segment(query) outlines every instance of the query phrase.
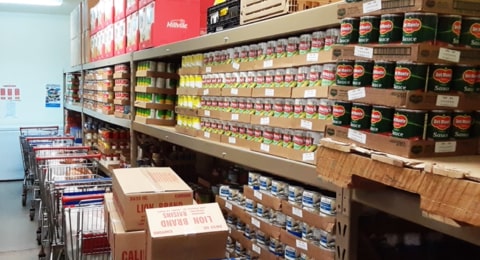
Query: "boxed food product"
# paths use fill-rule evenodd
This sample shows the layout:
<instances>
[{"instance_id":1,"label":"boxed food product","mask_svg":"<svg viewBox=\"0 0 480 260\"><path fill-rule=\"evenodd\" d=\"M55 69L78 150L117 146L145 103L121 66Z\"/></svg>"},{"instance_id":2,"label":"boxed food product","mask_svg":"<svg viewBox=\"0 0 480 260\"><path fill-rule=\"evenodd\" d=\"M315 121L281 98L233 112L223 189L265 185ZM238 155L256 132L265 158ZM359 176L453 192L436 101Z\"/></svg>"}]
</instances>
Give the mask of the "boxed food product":
<instances>
[{"instance_id":1,"label":"boxed food product","mask_svg":"<svg viewBox=\"0 0 480 260\"><path fill-rule=\"evenodd\" d=\"M228 227L218 204L215 203L193 205L166 208L146 209L147 221L147 226L146 259L221 259L225 257L225 251L228 233Z\"/></svg>"},{"instance_id":2,"label":"boxed food product","mask_svg":"<svg viewBox=\"0 0 480 260\"><path fill-rule=\"evenodd\" d=\"M126 40L127 38L126 52L130 52L137 51L139 46L139 27L138 12L134 12L126 17Z\"/></svg>"},{"instance_id":3,"label":"boxed food product","mask_svg":"<svg viewBox=\"0 0 480 260\"><path fill-rule=\"evenodd\" d=\"M193 191L170 167L152 167L150 168L137 168L115 169L112 177L114 202L126 231L139 230L145 229L146 221L145 210L148 208L157 208L187 205L191 205L193 200Z\"/></svg>"},{"instance_id":4,"label":"boxed food product","mask_svg":"<svg viewBox=\"0 0 480 260\"><path fill-rule=\"evenodd\" d=\"M114 23L114 55L118 55L123 54L126 52L126 23L125 19L122 19Z\"/></svg>"}]
</instances>

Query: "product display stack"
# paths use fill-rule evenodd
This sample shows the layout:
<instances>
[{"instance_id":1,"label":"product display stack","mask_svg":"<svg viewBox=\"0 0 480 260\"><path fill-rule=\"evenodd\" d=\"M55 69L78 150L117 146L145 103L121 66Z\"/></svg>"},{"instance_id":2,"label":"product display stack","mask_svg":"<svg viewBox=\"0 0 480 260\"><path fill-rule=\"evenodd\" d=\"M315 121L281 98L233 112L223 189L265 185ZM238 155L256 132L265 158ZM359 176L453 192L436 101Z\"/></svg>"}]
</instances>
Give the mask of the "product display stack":
<instances>
[{"instance_id":1,"label":"product display stack","mask_svg":"<svg viewBox=\"0 0 480 260\"><path fill-rule=\"evenodd\" d=\"M115 169L112 177L113 181L113 193L105 196L105 209L107 213L108 236L112 254L112 259L160 259L164 258L192 259L196 257L203 259L223 258L225 254L226 239L228 230L219 207L216 203L198 205L194 203L192 190L171 168L161 168L147 167L145 168Z\"/></svg>"},{"instance_id":2,"label":"product display stack","mask_svg":"<svg viewBox=\"0 0 480 260\"><path fill-rule=\"evenodd\" d=\"M338 5L338 13L341 19L341 33L333 54L337 57L336 74L336 84L329 89L329 98L334 100L332 125L326 127L326 138L320 142L324 145L317 155L325 162L317 164L319 176L344 188L352 183L352 175L356 175L420 195L421 199L420 208L432 216L478 225L480 221L475 217L477 198L468 195L480 187L476 175L479 137L480 81L480 37L476 32L479 25L480 17L466 5L456 9L449 0L432 6L420 1L413 1L415 6L402 6L401 2L387 5L383 0L370 2L348 3ZM335 166L329 162L346 160L346 164ZM357 151L364 156L352 156L352 151ZM445 191L454 191L447 197L443 196ZM452 206L462 211L451 211ZM461 188L468 184L468 189Z\"/></svg>"},{"instance_id":3,"label":"product display stack","mask_svg":"<svg viewBox=\"0 0 480 260\"><path fill-rule=\"evenodd\" d=\"M114 82L114 105L115 111L114 113L115 117L120 118L130 119L130 91L131 93L130 84L130 67L126 64L121 64L114 66L114 72L113 76Z\"/></svg>"},{"instance_id":4,"label":"product display stack","mask_svg":"<svg viewBox=\"0 0 480 260\"><path fill-rule=\"evenodd\" d=\"M114 84L113 77L113 67L106 67L104 68L88 71L85 77L85 83L82 89L82 95L84 100L83 107L90 110L107 115L111 115L114 114L114 106L113 101L114 97L113 88Z\"/></svg>"}]
</instances>

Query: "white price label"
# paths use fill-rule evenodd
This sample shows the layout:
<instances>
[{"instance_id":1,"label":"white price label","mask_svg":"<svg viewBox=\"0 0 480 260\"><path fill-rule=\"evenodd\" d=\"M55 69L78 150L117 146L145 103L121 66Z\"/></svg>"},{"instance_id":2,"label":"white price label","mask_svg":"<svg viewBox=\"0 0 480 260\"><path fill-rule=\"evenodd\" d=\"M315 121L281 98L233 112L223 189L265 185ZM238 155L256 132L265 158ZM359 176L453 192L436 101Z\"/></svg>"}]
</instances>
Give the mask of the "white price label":
<instances>
[{"instance_id":1,"label":"white price label","mask_svg":"<svg viewBox=\"0 0 480 260\"><path fill-rule=\"evenodd\" d=\"M313 90L305 90L304 93L304 98L307 98L316 97L316 89L311 89Z\"/></svg>"},{"instance_id":2,"label":"white price label","mask_svg":"<svg viewBox=\"0 0 480 260\"><path fill-rule=\"evenodd\" d=\"M303 217L303 213L302 209L296 208L297 207L292 207L292 214L297 216L301 218Z\"/></svg>"},{"instance_id":3,"label":"white price label","mask_svg":"<svg viewBox=\"0 0 480 260\"><path fill-rule=\"evenodd\" d=\"M262 200L263 196L263 195L260 191L256 190L254 192L254 197L260 200Z\"/></svg>"},{"instance_id":4,"label":"white price label","mask_svg":"<svg viewBox=\"0 0 480 260\"><path fill-rule=\"evenodd\" d=\"M232 114L231 116L231 120L236 121L240 120L239 119L239 114Z\"/></svg>"},{"instance_id":5,"label":"white price label","mask_svg":"<svg viewBox=\"0 0 480 260\"><path fill-rule=\"evenodd\" d=\"M260 120L260 124L263 125L268 125L270 124L269 119L271 118L267 117L262 117Z\"/></svg>"},{"instance_id":6,"label":"white price label","mask_svg":"<svg viewBox=\"0 0 480 260\"><path fill-rule=\"evenodd\" d=\"M205 116L209 117L210 115L210 111L209 110L205 110L204 112L204 116Z\"/></svg>"},{"instance_id":7,"label":"white price label","mask_svg":"<svg viewBox=\"0 0 480 260\"><path fill-rule=\"evenodd\" d=\"M312 123L311 121L305 120L302 119L301 122L301 128L304 128L310 130L312 129Z\"/></svg>"},{"instance_id":8,"label":"white price label","mask_svg":"<svg viewBox=\"0 0 480 260\"><path fill-rule=\"evenodd\" d=\"M264 144L262 143L260 147L260 150L264 151L268 153L269 151L270 146L268 144Z\"/></svg>"},{"instance_id":9,"label":"white price label","mask_svg":"<svg viewBox=\"0 0 480 260\"><path fill-rule=\"evenodd\" d=\"M204 132L204 137L206 138L210 138L210 132Z\"/></svg>"},{"instance_id":10,"label":"white price label","mask_svg":"<svg viewBox=\"0 0 480 260\"><path fill-rule=\"evenodd\" d=\"M352 129L348 129L348 138L354 141L364 144L366 144L367 138L366 134L356 130Z\"/></svg>"},{"instance_id":11,"label":"white price label","mask_svg":"<svg viewBox=\"0 0 480 260\"><path fill-rule=\"evenodd\" d=\"M240 64L236 62L232 63L232 68L236 70L239 70L240 68Z\"/></svg>"},{"instance_id":12,"label":"white price label","mask_svg":"<svg viewBox=\"0 0 480 260\"><path fill-rule=\"evenodd\" d=\"M212 68L210 67L206 67L205 69L206 73L211 73L212 72Z\"/></svg>"},{"instance_id":13,"label":"white price label","mask_svg":"<svg viewBox=\"0 0 480 260\"><path fill-rule=\"evenodd\" d=\"M232 204L228 202L225 202L225 208L226 208L230 210L232 210Z\"/></svg>"},{"instance_id":14,"label":"white price label","mask_svg":"<svg viewBox=\"0 0 480 260\"><path fill-rule=\"evenodd\" d=\"M458 108L460 97L458 96L439 95L438 94L436 102L436 106L440 106L456 108L457 106Z\"/></svg>"},{"instance_id":15,"label":"white price label","mask_svg":"<svg viewBox=\"0 0 480 260\"><path fill-rule=\"evenodd\" d=\"M458 63L460 60L461 52L456 50L453 50L445 48L440 48L438 58L452 62Z\"/></svg>"},{"instance_id":16,"label":"white price label","mask_svg":"<svg viewBox=\"0 0 480 260\"><path fill-rule=\"evenodd\" d=\"M209 95L209 89L204 89L203 91L203 95Z\"/></svg>"},{"instance_id":17,"label":"white price label","mask_svg":"<svg viewBox=\"0 0 480 260\"><path fill-rule=\"evenodd\" d=\"M372 59L373 57L373 48L360 46L355 46L354 51L354 56L367 58Z\"/></svg>"},{"instance_id":18,"label":"white price label","mask_svg":"<svg viewBox=\"0 0 480 260\"><path fill-rule=\"evenodd\" d=\"M274 89L265 89L265 96L267 96L271 97L275 95L275 93Z\"/></svg>"},{"instance_id":19,"label":"white price label","mask_svg":"<svg viewBox=\"0 0 480 260\"><path fill-rule=\"evenodd\" d=\"M317 62L319 57L318 53L309 53L308 55L307 53L306 60L308 62Z\"/></svg>"},{"instance_id":20,"label":"white price label","mask_svg":"<svg viewBox=\"0 0 480 260\"><path fill-rule=\"evenodd\" d=\"M229 143L232 144L236 144L236 138L234 137L229 137L228 140Z\"/></svg>"},{"instance_id":21,"label":"white price label","mask_svg":"<svg viewBox=\"0 0 480 260\"><path fill-rule=\"evenodd\" d=\"M308 251L308 245L306 241L298 240L297 238L296 243L296 247L302 249L306 251Z\"/></svg>"},{"instance_id":22,"label":"white price label","mask_svg":"<svg viewBox=\"0 0 480 260\"><path fill-rule=\"evenodd\" d=\"M456 146L457 142L453 141L447 141L445 142L435 142L435 153L442 153L455 152L456 150Z\"/></svg>"},{"instance_id":23,"label":"white price label","mask_svg":"<svg viewBox=\"0 0 480 260\"><path fill-rule=\"evenodd\" d=\"M254 244L252 244L252 251L258 254L261 254L261 249L258 245Z\"/></svg>"},{"instance_id":24,"label":"white price label","mask_svg":"<svg viewBox=\"0 0 480 260\"><path fill-rule=\"evenodd\" d=\"M229 225L228 228L228 232L231 234L232 229Z\"/></svg>"},{"instance_id":25,"label":"white price label","mask_svg":"<svg viewBox=\"0 0 480 260\"><path fill-rule=\"evenodd\" d=\"M261 225L259 220L255 219L257 218L252 217L251 220L252 225L257 226L255 227L260 228L260 224Z\"/></svg>"},{"instance_id":26,"label":"white price label","mask_svg":"<svg viewBox=\"0 0 480 260\"><path fill-rule=\"evenodd\" d=\"M315 156L313 152L311 153L304 153L302 156L303 161L313 161L315 158Z\"/></svg>"},{"instance_id":27,"label":"white price label","mask_svg":"<svg viewBox=\"0 0 480 260\"><path fill-rule=\"evenodd\" d=\"M238 89L236 88L232 88L230 92L231 92L231 95L238 95Z\"/></svg>"},{"instance_id":28,"label":"white price label","mask_svg":"<svg viewBox=\"0 0 480 260\"><path fill-rule=\"evenodd\" d=\"M265 60L263 63L263 68L269 68L273 66L273 60Z\"/></svg>"},{"instance_id":29,"label":"white price label","mask_svg":"<svg viewBox=\"0 0 480 260\"><path fill-rule=\"evenodd\" d=\"M381 0L373 0L371 1L365 2L363 5L363 13L368 13L376 11L383 9L382 8Z\"/></svg>"},{"instance_id":30,"label":"white price label","mask_svg":"<svg viewBox=\"0 0 480 260\"><path fill-rule=\"evenodd\" d=\"M361 88L358 88L351 90L348 91L348 99L350 100L354 100L367 97L366 96L366 92L364 87L359 87Z\"/></svg>"}]
</instances>

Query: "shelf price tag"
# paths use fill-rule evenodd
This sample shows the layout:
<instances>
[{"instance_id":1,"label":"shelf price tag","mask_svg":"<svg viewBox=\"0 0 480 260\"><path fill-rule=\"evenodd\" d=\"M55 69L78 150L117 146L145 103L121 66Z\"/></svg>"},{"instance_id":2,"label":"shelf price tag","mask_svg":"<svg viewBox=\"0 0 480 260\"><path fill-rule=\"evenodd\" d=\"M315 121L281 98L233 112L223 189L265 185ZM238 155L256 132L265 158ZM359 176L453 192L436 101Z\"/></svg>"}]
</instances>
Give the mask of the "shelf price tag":
<instances>
[{"instance_id":1,"label":"shelf price tag","mask_svg":"<svg viewBox=\"0 0 480 260\"><path fill-rule=\"evenodd\" d=\"M228 226L228 231L230 235L232 231L232 230L230 226Z\"/></svg>"},{"instance_id":2,"label":"shelf price tag","mask_svg":"<svg viewBox=\"0 0 480 260\"><path fill-rule=\"evenodd\" d=\"M232 144L236 144L236 138L234 137L229 137L228 140L229 143Z\"/></svg>"},{"instance_id":3,"label":"shelf price tag","mask_svg":"<svg viewBox=\"0 0 480 260\"><path fill-rule=\"evenodd\" d=\"M308 98L315 97L316 95L316 89L311 89L313 90L305 90L304 93L304 98Z\"/></svg>"},{"instance_id":4,"label":"shelf price tag","mask_svg":"<svg viewBox=\"0 0 480 260\"><path fill-rule=\"evenodd\" d=\"M440 106L456 108L458 106L460 98L459 96L438 95L437 98L436 102L436 106Z\"/></svg>"},{"instance_id":5,"label":"shelf price tag","mask_svg":"<svg viewBox=\"0 0 480 260\"><path fill-rule=\"evenodd\" d=\"M261 225L259 220L255 219L257 218L252 217L251 220L252 225L257 226L255 227L260 228L260 224Z\"/></svg>"},{"instance_id":6,"label":"shelf price tag","mask_svg":"<svg viewBox=\"0 0 480 260\"><path fill-rule=\"evenodd\" d=\"M303 153L302 158L303 161L314 161L315 157L315 155L312 151L311 153Z\"/></svg>"},{"instance_id":7,"label":"shelf price tag","mask_svg":"<svg viewBox=\"0 0 480 260\"><path fill-rule=\"evenodd\" d=\"M265 60L263 63L263 68L269 68L273 66L273 60Z\"/></svg>"},{"instance_id":8,"label":"shelf price tag","mask_svg":"<svg viewBox=\"0 0 480 260\"><path fill-rule=\"evenodd\" d=\"M444 60L457 63L461 61L460 60L461 52L456 50L452 50L447 48L440 48L438 58Z\"/></svg>"},{"instance_id":9,"label":"shelf price tag","mask_svg":"<svg viewBox=\"0 0 480 260\"><path fill-rule=\"evenodd\" d=\"M265 89L265 96L271 97L275 95L275 93L274 89Z\"/></svg>"},{"instance_id":10,"label":"shelf price tag","mask_svg":"<svg viewBox=\"0 0 480 260\"><path fill-rule=\"evenodd\" d=\"M365 87L362 87L358 88L351 90L348 91L348 100L354 100L367 97L366 96L366 92Z\"/></svg>"},{"instance_id":11,"label":"shelf price tag","mask_svg":"<svg viewBox=\"0 0 480 260\"><path fill-rule=\"evenodd\" d=\"M263 196L261 192L257 190L254 190L254 197L260 200L262 200Z\"/></svg>"},{"instance_id":12,"label":"shelf price tag","mask_svg":"<svg viewBox=\"0 0 480 260\"><path fill-rule=\"evenodd\" d=\"M238 95L238 89L236 88L232 88L230 92L231 92L231 95Z\"/></svg>"},{"instance_id":13,"label":"shelf price tag","mask_svg":"<svg viewBox=\"0 0 480 260\"><path fill-rule=\"evenodd\" d=\"M203 91L203 95L209 95L209 89L204 89Z\"/></svg>"},{"instance_id":14,"label":"shelf price tag","mask_svg":"<svg viewBox=\"0 0 480 260\"><path fill-rule=\"evenodd\" d=\"M309 62L317 62L319 57L318 53L308 53L306 57L306 61Z\"/></svg>"},{"instance_id":15,"label":"shelf price tag","mask_svg":"<svg viewBox=\"0 0 480 260\"><path fill-rule=\"evenodd\" d=\"M267 152L268 154L270 146L268 144L264 144L262 143L260 147L260 150L263 151Z\"/></svg>"},{"instance_id":16,"label":"shelf price tag","mask_svg":"<svg viewBox=\"0 0 480 260\"><path fill-rule=\"evenodd\" d=\"M366 134L363 133L359 131L352 129L348 129L348 138L354 141L364 144L366 144L367 138Z\"/></svg>"},{"instance_id":17,"label":"shelf price tag","mask_svg":"<svg viewBox=\"0 0 480 260\"><path fill-rule=\"evenodd\" d=\"M209 117L210 117L210 111L209 110L205 110L204 112L204 116Z\"/></svg>"},{"instance_id":18,"label":"shelf price tag","mask_svg":"<svg viewBox=\"0 0 480 260\"><path fill-rule=\"evenodd\" d=\"M232 114L231 116L231 120L236 121L240 120L239 119L239 114Z\"/></svg>"},{"instance_id":19,"label":"shelf price tag","mask_svg":"<svg viewBox=\"0 0 480 260\"><path fill-rule=\"evenodd\" d=\"M371 1L370 1L363 3L363 13L368 13L376 11L383 9L382 8L381 0L373 0Z\"/></svg>"},{"instance_id":20,"label":"shelf price tag","mask_svg":"<svg viewBox=\"0 0 480 260\"><path fill-rule=\"evenodd\" d=\"M240 64L236 62L232 63L232 68L236 70L239 70L240 68Z\"/></svg>"},{"instance_id":21,"label":"shelf price tag","mask_svg":"<svg viewBox=\"0 0 480 260\"><path fill-rule=\"evenodd\" d=\"M206 73L211 73L212 72L212 68L210 66L205 68Z\"/></svg>"},{"instance_id":22,"label":"shelf price tag","mask_svg":"<svg viewBox=\"0 0 480 260\"><path fill-rule=\"evenodd\" d=\"M210 132L204 132L204 137L209 139L210 137Z\"/></svg>"},{"instance_id":23,"label":"shelf price tag","mask_svg":"<svg viewBox=\"0 0 480 260\"><path fill-rule=\"evenodd\" d=\"M303 218L303 213L302 209L296 208L297 207L292 207L292 214L301 218Z\"/></svg>"},{"instance_id":24,"label":"shelf price tag","mask_svg":"<svg viewBox=\"0 0 480 260\"><path fill-rule=\"evenodd\" d=\"M303 120L302 118L301 123L301 128L306 128L304 129L312 130L312 122L307 120Z\"/></svg>"},{"instance_id":25,"label":"shelf price tag","mask_svg":"<svg viewBox=\"0 0 480 260\"><path fill-rule=\"evenodd\" d=\"M300 240L297 239L296 242L296 247L302 249L306 251L308 251L308 246L307 242Z\"/></svg>"},{"instance_id":26,"label":"shelf price tag","mask_svg":"<svg viewBox=\"0 0 480 260\"><path fill-rule=\"evenodd\" d=\"M261 249L258 245L254 244L252 244L252 251L258 253L256 254L261 254Z\"/></svg>"},{"instance_id":27,"label":"shelf price tag","mask_svg":"<svg viewBox=\"0 0 480 260\"><path fill-rule=\"evenodd\" d=\"M225 202L225 208L230 209L228 210L232 210L232 204L229 202Z\"/></svg>"},{"instance_id":28,"label":"shelf price tag","mask_svg":"<svg viewBox=\"0 0 480 260\"><path fill-rule=\"evenodd\" d=\"M456 146L457 142L455 141L448 141L446 142L435 142L435 147L434 152L437 153L442 153L455 152L456 150Z\"/></svg>"},{"instance_id":29,"label":"shelf price tag","mask_svg":"<svg viewBox=\"0 0 480 260\"><path fill-rule=\"evenodd\" d=\"M373 48L360 46L355 46L354 51L354 56L366 58L372 59L373 57Z\"/></svg>"},{"instance_id":30,"label":"shelf price tag","mask_svg":"<svg viewBox=\"0 0 480 260\"><path fill-rule=\"evenodd\" d=\"M260 124L263 125L269 125L269 117L262 117L260 120Z\"/></svg>"}]
</instances>

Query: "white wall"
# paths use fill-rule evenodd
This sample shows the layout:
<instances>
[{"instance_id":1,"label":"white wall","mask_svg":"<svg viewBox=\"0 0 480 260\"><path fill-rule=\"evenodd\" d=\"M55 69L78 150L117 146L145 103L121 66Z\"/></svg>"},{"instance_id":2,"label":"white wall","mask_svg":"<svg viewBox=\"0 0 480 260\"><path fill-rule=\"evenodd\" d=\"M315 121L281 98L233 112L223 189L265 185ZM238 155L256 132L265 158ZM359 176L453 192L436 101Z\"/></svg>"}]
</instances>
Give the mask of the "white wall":
<instances>
[{"instance_id":1,"label":"white wall","mask_svg":"<svg viewBox=\"0 0 480 260\"><path fill-rule=\"evenodd\" d=\"M0 88L4 85L15 85L20 88L21 100L17 102L8 102L0 99L0 179L9 179L13 176L18 177L19 171L23 175L21 157L18 141L18 135L14 135L19 126L56 125L63 126L63 108L46 108L45 103L46 91L45 84L56 84L63 85L63 71L70 64L69 15L58 15L0 12Z\"/></svg>"}]
</instances>

